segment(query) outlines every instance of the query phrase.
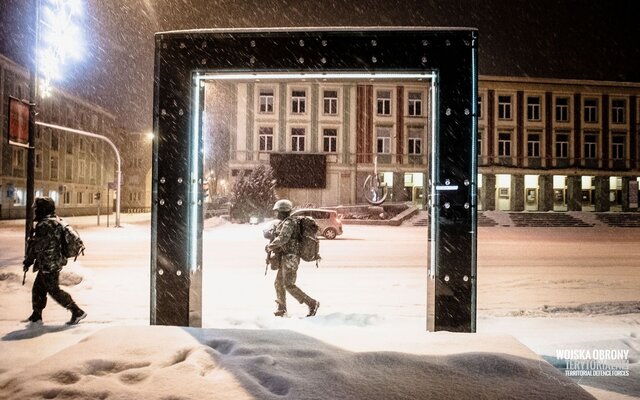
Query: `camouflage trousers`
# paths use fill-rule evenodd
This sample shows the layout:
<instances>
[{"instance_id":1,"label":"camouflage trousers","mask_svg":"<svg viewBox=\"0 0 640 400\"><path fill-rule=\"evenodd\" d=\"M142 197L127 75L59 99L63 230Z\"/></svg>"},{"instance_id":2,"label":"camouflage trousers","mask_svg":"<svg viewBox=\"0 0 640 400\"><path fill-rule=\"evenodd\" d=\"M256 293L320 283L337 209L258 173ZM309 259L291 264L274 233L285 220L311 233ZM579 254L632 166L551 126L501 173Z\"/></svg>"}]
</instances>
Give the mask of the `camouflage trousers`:
<instances>
[{"instance_id":1,"label":"camouflage trousers","mask_svg":"<svg viewBox=\"0 0 640 400\"><path fill-rule=\"evenodd\" d=\"M308 305L312 304L316 301L306 294L298 287L295 284L297 277L297 271L300 260L299 256L292 254L286 254L281 257L280 265L274 283L277 301L280 309L286 310L286 292L292 295L299 303L303 303Z\"/></svg>"},{"instance_id":2,"label":"camouflage trousers","mask_svg":"<svg viewBox=\"0 0 640 400\"><path fill-rule=\"evenodd\" d=\"M47 306L47 294L48 294L63 307L72 310L77 309L77 306L70 295L59 287L59 275L60 271L55 271L47 272L39 271L34 282L32 289L32 307L34 311L40 312Z\"/></svg>"}]
</instances>

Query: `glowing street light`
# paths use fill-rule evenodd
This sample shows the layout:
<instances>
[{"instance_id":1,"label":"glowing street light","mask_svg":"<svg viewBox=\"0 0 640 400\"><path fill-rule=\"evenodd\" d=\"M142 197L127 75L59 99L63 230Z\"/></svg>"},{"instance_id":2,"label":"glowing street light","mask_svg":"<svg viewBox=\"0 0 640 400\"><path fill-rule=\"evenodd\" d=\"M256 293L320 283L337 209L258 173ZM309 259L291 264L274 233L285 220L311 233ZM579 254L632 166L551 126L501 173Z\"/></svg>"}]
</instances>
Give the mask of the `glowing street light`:
<instances>
[{"instance_id":1,"label":"glowing street light","mask_svg":"<svg viewBox=\"0 0 640 400\"><path fill-rule=\"evenodd\" d=\"M60 80L63 76L62 71L66 61L70 59L80 60L83 52L80 30L74 22L82 13L82 0L44 0L41 10L42 16L39 21L41 31L37 50L38 54L37 60L39 72L42 77L41 84L41 93L44 98L50 95L50 86L52 81Z\"/></svg>"}]
</instances>

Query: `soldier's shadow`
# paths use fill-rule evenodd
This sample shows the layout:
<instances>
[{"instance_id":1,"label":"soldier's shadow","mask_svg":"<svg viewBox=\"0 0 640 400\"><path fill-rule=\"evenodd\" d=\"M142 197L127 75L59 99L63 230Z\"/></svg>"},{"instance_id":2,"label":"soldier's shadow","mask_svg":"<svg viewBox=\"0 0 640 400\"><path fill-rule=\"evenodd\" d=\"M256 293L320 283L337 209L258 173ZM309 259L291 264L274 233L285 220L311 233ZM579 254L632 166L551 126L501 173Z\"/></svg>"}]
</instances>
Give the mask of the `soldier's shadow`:
<instances>
[{"instance_id":1,"label":"soldier's shadow","mask_svg":"<svg viewBox=\"0 0 640 400\"><path fill-rule=\"evenodd\" d=\"M68 330L73 328L77 325L49 325L29 324L23 329L18 330L8 333L2 337L1 341L12 341L25 340L34 338L50 333L54 333Z\"/></svg>"}]
</instances>

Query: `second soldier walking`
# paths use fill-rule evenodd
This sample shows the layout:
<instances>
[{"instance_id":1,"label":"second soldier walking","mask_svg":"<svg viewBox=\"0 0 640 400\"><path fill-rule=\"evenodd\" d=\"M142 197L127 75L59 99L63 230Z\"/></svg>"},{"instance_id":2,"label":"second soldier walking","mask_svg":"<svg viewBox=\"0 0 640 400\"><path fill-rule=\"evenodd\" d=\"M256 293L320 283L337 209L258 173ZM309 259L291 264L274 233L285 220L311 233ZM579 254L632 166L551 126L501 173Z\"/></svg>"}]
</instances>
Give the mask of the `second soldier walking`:
<instances>
[{"instance_id":1,"label":"second soldier walking","mask_svg":"<svg viewBox=\"0 0 640 400\"><path fill-rule=\"evenodd\" d=\"M273 252L272 263L272 268L278 270L274 284L276 293L277 310L273 314L281 317L287 314L286 292L293 296L299 303L307 305L309 310L307 317L316 315L320 303L306 294L296 285L297 273L300 261L299 251L298 250L300 233L298 224L295 219L290 217L293 206L290 200L282 199L275 203L273 210L277 212L277 217L280 221L274 229L264 233L266 237L272 241L266 246L266 252Z\"/></svg>"}]
</instances>

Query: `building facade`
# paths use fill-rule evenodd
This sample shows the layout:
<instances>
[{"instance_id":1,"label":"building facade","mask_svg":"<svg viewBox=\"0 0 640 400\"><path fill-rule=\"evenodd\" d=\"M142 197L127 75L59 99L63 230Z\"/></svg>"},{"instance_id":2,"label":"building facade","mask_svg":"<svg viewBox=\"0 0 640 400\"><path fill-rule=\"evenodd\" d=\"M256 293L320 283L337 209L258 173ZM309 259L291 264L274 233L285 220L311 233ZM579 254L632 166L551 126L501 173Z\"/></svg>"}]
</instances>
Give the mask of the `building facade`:
<instances>
[{"instance_id":1,"label":"building facade","mask_svg":"<svg viewBox=\"0 0 640 400\"><path fill-rule=\"evenodd\" d=\"M232 182L239 171L252 169L262 163L269 163L272 153L317 153L326 155L326 187L318 189L279 188L279 196L290 198L297 204L328 206L364 203L363 182L375 169L389 189L390 201L410 201L423 206L426 200L431 124L431 101L428 84L406 83L333 82L311 83L300 81L215 84L205 90L205 130L213 142L223 142L229 148L228 169L212 167L208 176L219 175L222 182ZM481 76L479 82L478 105L478 201L480 210L541 211L634 211L638 209L639 157L639 108L640 84L612 82ZM224 195L230 190L228 185L216 189Z\"/></svg>"},{"instance_id":2,"label":"building facade","mask_svg":"<svg viewBox=\"0 0 640 400\"><path fill-rule=\"evenodd\" d=\"M292 199L296 204L320 206L357 204L365 202L362 188L367 177L376 171L381 180L389 189L388 200L424 202L429 141L429 83L402 83L364 84L356 82L328 82L324 83L292 82L265 82L255 83L209 84L205 91L205 147L205 154L216 154L216 149L207 148L206 142L228 142L229 150L225 168L213 167L206 171L206 176L220 176L224 186L210 182L210 189L221 195L227 194L240 170L253 170L258 164L268 164L273 153L325 154L324 187L315 189L278 188L279 196ZM317 175L309 171L309 179L317 179ZM220 163L205 161L205 167Z\"/></svg>"},{"instance_id":3,"label":"building facade","mask_svg":"<svg viewBox=\"0 0 640 400\"><path fill-rule=\"evenodd\" d=\"M50 196L56 203L58 214L63 216L96 214L99 204L105 212L107 206L108 182L115 182L116 158L111 147L102 140L60 130L39 126L36 130L35 145L35 196ZM0 219L17 219L25 217L27 169L27 148L8 144L8 98L29 99L29 75L27 70L4 57L0 56L0 119L2 134L0 145ZM58 90L54 90L49 98L38 99L37 105L38 121L106 136L114 140L113 131L115 117L101 108ZM95 198L97 193L101 193L99 200Z\"/></svg>"},{"instance_id":4,"label":"building facade","mask_svg":"<svg viewBox=\"0 0 640 400\"><path fill-rule=\"evenodd\" d=\"M638 210L639 144L638 136L640 84L594 81L560 80L482 76L479 82L478 130L479 198L480 209L487 210L536 211L634 211Z\"/></svg>"},{"instance_id":5,"label":"building facade","mask_svg":"<svg viewBox=\"0 0 640 400\"><path fill-rule=\"evenodd\" d=\"M135 213L150 212L151 204L151 168L152 142L153 138L148 134L128 134L124 132L120 132L119 136L122 144L122 180L121 211L127 213Z\"/></svg>"},{"instance_id":6,"label":"building facade","mask_svg":"<svg viewBox=\"0 0 640 400\"><path fill-rule=\"evenodd\" d=\"M272 154L324 154L324 188L278 188L278 194L300 205L328 206L364 204L364 181L376 172L389 192L387 201L426 204L431 131L433 125L430 82L380 82L360 81L308 82L302 80L206 84L203 120L204 164L208 201L228 197L239 173L270 162ZM539 211L637 211L640 161L640 84L636 83L480 76L478 96L478 207L482 210ZM99 204L104 212L115 204L116 156L105 141L38 126L36 136L35 196L47 195L55 199L60 215L95 215ZM38 101L38 120L103 135L113 140L121 151L123 179L121 202L122 212L149 212L151 205L151 140L144 134L128 134L115 128L115 117L100 108L57 90L52 96ZM8 144L8 98L28 98L29 72L0 55L0 118L3 136L0 146L0 219L25 217L27 149ZM310 179L318 178L310 172Z\"/></svg>"}]
</instances>

